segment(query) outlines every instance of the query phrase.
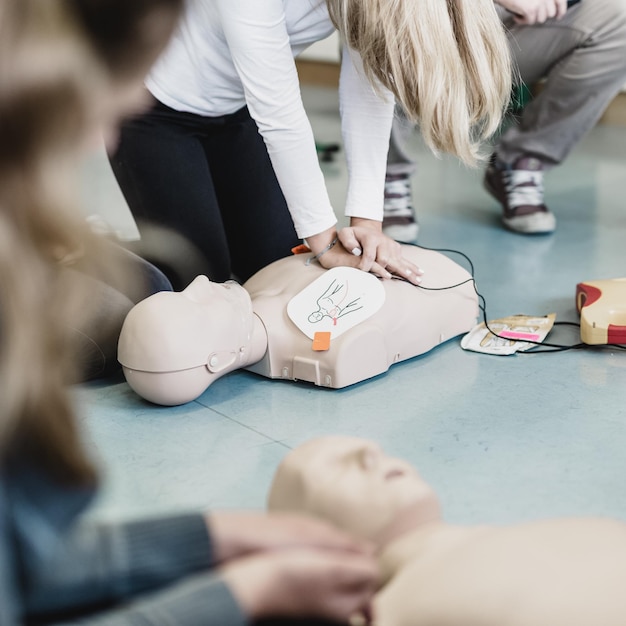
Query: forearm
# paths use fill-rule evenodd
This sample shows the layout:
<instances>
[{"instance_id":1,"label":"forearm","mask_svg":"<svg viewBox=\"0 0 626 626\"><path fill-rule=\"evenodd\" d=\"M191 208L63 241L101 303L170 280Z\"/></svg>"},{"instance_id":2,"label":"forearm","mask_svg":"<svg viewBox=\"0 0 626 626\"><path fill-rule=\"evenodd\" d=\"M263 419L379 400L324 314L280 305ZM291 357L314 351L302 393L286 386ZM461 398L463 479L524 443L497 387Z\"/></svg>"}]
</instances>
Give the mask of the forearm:
<instances>
[{"instance_id":1,"label":"forearm","mask_svg":"<svg viewBox=\"0 0 626 626\"><path fill-rule=\"evenodd\" d=\"M57 626L162 626L167 623L178 626L195 626L202 624L209 626L246 626L250 622L237 603L229 589L221 579L207 574L197 575L168 588L142 597L113 610L96 613L88 616L46 621L46 624Z\"/></svg>"},{"instance_id":2,"label":"forearm","mask_svg":"<svg viewBox=\"0 0 626 626\"><path fill-rule=\"evenodd\" d=\"M291 215L298 236L309 241L311 237L334 229L337 220L329 198L324 178L319 165L312 132L309 134L295 129L291 131L278 131L284 136L278 137L276 133L269 137L263 133L271 162Z\"/></svg>"},{"instance_id":3,"label":"forearm","mask_svg":"<svg viewBox=\"0 0 626 626\"><path fill-rule=\"evenodd\" d=\"M344 47L341 72L340 91L342 133L345 149L349 177L346 204L346 216L382 221L384 194L384 185L388 150L394 111L394 100L392 94L380 85L376 90L365 77L360 57L354 52Z\"/></svg>"},{"instance_id":4,"label":"forearm","mask_svg":"<svg viewBox=\"0 0 626 626\"><path fill-rule=\"evenodd\" d=\"M212 564L212 547L204 517L198 513L150 520L117 524L81 525L68 534L53 557L42 562L27 563L25 569L26 604L28 613L41 614L120 602L141 593L166 586L196 572L210 568Z\"/></svg>"},{"instance_id":5,"label":"forearm","mask_svg":"<svg viewBox=\"0 0 626 626\"><path fill-rule=\"evenodd\" d=\"M247 106L264 140L275 173L288 206L298 236L304 239L334 227L336 221L319 164L312 130L301 99L299 80L292 52L289 34L286 29L284 3L280 0L257 2L253 0L216 0L232 60L244 89Z\"/></svg>"}]
</instances>

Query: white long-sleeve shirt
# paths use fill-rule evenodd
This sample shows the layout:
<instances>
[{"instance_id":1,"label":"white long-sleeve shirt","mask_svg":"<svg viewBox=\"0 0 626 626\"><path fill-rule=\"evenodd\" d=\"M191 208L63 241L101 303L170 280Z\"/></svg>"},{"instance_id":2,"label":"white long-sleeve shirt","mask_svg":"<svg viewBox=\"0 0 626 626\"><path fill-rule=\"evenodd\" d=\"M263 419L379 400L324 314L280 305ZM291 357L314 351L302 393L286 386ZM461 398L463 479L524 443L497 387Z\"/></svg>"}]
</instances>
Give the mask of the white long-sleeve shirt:
<instances>
[{"instance_id":1,"label":"white long-sleeve shirt","mask_svg":"<svg viewBox=\"0 0 626 626\"><path fill-rule=\"evenodd\" d=\"M232 113L247 105L265 142L278 180L287 202L298 236L304 238L324 231L336 223L336 217L330 202L318 160L312 130L303 106L294 58L311 44L327 37L334 30L324 0L190 0L180 28L146 80L147 87L157 99L173 109L209 116L219 116ZM347 159L349 179L345 215L382 220L382 212L387 151L393 114L393 97L381 87L377 93L363 75L360 56L344 47L340 77L340 105L343 141Z\"/></svg>"}]
</instances>

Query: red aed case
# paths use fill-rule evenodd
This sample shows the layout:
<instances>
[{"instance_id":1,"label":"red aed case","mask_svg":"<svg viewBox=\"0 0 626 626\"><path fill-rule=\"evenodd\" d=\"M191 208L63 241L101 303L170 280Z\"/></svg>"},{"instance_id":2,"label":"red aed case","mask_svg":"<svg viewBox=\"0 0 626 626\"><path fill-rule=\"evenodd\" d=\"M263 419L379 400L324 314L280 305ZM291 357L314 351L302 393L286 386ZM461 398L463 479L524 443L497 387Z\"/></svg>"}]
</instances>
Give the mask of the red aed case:
<instances>
[{"instance_id":1,"label":"red aed case","mask_svg":"<svg viewBox=\"0 0 626 626\"><path fill-rule=\"evenodd\" d=\"M626 278L619 278L605 280L582 282L576 286L576 305L581 317L581 340L588 345L613 344L626 344Z\"/></svg>"}]
</instances>

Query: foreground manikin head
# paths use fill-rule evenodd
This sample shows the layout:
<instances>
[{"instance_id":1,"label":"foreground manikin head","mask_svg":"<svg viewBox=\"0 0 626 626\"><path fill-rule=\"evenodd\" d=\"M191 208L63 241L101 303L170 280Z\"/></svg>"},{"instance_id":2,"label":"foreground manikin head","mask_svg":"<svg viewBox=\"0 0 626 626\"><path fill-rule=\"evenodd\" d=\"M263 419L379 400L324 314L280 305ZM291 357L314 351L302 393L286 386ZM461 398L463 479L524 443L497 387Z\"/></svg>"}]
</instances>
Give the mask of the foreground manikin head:
<instances>
[{"instance_id":1,"label":"foreground manikin head","mask_svg":"<svg viewBox=\"0 0 626 626\"><path fill-rule=\"evenodd\" d=\"M251 356L254 326L254 317L248 292L235 282L213 283L205 276L198 276L183 292L161 292L141 302L132 309L125 320L118 348L118 357L129 383L142 397L160 404L178 404L197 397L211 384L212 380L247 364Z\"/></svg>"},{"instance_id":2,"label":"foreground manikin head","mask_svg":"<svg viewBox=\"0 0 626 626\"><path fill-rule=\"evenodd\" d=\"M408 514L413 525L440 519L437 498L433 490L407 461L388 456L374 441L348 436L326 436L309 441L291 451L279 466L270 490L268 505L270 510L304 512L320 517L360 537L377 541L402 517Z\"/></svg>"}]
</instances>

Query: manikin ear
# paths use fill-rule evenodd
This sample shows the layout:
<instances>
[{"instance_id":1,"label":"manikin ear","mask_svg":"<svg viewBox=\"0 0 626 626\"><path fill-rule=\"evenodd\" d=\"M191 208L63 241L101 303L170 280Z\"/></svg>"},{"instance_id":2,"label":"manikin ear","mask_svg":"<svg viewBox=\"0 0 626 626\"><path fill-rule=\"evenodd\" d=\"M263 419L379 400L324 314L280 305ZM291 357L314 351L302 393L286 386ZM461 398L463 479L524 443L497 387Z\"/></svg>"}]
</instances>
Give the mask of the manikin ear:
<instances>
[{"instance_id":1,"label":"manikin ear","mask_svg":"<svg viewBox=\"0 0 626 626\"><path fill-rule=\"evenodd\" d=\"M149 372L131 369L123 366L124 374L129 385L138 395L147 400L156 404L170 406L184 404L196 399L208 388L215 379L207 370L205 366L198 367L181 371L169 372Z\"/></svg>"},{"instance_id":2,"label":"manikin ear","mask_svg":"<svg viewBox=\"0 0 626 626\"><path fill-rule=\"evenodd\" d=\"M237 353L230 351L218 351L210 354L207 360L207 367L210 372L215 373L223 372L234 365L237 359Z\"/></svg>"}]
</instances>

